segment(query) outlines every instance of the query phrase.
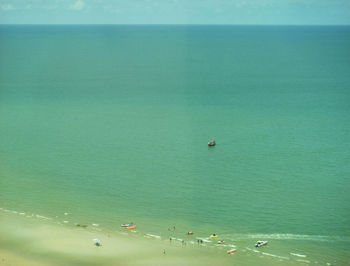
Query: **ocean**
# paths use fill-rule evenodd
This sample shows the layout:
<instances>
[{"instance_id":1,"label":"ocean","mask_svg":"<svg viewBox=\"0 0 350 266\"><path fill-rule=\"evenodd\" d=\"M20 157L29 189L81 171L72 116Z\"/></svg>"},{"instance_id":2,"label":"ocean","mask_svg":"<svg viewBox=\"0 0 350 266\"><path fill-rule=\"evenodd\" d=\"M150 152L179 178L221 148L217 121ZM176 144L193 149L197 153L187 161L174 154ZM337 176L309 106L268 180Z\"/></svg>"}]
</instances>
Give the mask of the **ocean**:
<instances>
[{"instance_id":1,"label":"ocean","mask_svg":"<svg viewBox=\"0 0 350 266\"><path fill-rule=\"evenodd\" d=\"M285 26L85 25L0 25L0 208L34 214L70 223L98 224L100 229L107 231L120 230L120 223L133 222L138 225L138 235L152 234L164 239L185 237L184 232L193 231L196 237L208 237L213 233L238 246L254 248L256 240L268 240L271 254L300 263L345 265L350 262L350 26ZM206 143L213 137L218 145L209 148ZM262 255L251 252L258 263Z\"/></svg>"}]
</instances>

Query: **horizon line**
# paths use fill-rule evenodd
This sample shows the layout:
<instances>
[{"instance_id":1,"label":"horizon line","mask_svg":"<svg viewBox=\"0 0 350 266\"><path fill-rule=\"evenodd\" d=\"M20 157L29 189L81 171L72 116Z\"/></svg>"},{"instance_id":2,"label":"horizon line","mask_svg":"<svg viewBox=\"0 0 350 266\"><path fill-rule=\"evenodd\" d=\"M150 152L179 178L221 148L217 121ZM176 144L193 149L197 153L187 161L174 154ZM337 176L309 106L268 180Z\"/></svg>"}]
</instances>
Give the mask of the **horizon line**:
<instances>
[{"instance_id":1,"label":"horizon line","mask_svg":"<svg viewBox=\"0 0 350 266\"><path fill-rule=\"evenodd\" d=\"M109 26L308 26L312 27L313 26L317 27L322 26L350 26L350 24L220 24L216 24L188 23L189 24L183 23L148 23L150 24L144 23L90 23L92 24L86 23L0 23L0 26L5 25L18 25L25 26L23 25L34 26L44 25L47 26L104 26L102 25Z\"/></svg>"}]
</instances>

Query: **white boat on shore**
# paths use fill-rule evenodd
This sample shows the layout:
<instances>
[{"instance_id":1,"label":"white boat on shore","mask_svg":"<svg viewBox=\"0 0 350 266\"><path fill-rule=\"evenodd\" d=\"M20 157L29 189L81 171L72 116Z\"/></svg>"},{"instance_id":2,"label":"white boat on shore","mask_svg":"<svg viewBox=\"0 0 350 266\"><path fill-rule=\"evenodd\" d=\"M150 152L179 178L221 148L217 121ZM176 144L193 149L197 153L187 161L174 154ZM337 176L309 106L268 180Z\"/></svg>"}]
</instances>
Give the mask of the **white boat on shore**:
<instances>
[{"instance_id":1,"label":"white boat on shore","mask_svg":"<svg viewBox=\"0 0 350 266\"><path fill-rule=\"evenodd\" d=\"M255 247L260 247L268 244L268 241L257 241L255 245Z\"/></svg>"}]
</instances>

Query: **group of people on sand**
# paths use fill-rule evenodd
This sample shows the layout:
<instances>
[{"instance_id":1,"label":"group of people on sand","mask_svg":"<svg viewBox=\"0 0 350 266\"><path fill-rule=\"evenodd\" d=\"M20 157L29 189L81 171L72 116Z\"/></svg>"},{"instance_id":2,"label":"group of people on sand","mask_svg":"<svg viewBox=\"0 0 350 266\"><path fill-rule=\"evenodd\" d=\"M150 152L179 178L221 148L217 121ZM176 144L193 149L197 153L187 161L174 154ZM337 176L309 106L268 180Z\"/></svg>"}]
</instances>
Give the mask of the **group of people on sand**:
<instances>
[{"instance_id":1,"label":"group of people on sand","mask_svg":"<svg viewBox=\"0 0 350 266\"><path fill-rule=\"evenodd\" d=\"M93 239L94 243L94 245L99 247L102 246L99 239ZM176 228L177 227L173 226L168 228L168 231L175 232ZM201 239L197 239L197 243L199 244L203 244L203 240ZM133 222L128 223L130 224L122 224L123 227L127 226L126 225L130 226L133 225ZM218 237L215 233L211 235L210 238L216 238ZM184 234L189 235L193 235L193 232L187 232ZM185 240L181 240L182 245L186 245L186 244ZM75 224L78 226L85 227L87 226L85 225ZM225 241L219 240L218 243L220 244L224 242ZM173 238L171 236L169 239L171 243L173 239ZM108 239L110 236L110 234L108 234ZM165 252L162 253L165 254Z\"/></svg>"}]
</instances>

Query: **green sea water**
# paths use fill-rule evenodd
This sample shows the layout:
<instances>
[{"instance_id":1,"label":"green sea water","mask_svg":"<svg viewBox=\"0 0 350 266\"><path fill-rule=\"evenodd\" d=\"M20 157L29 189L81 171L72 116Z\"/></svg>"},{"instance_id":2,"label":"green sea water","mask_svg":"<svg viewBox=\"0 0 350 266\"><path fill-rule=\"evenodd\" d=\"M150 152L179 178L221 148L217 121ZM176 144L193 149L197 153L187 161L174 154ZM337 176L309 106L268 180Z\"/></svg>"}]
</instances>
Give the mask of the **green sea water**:
<instances>
[{"instance_id":1,"label":"green sea water","mask_svg":"<svg viewBox=\"0 0 350 266\"><path fill-rule=\"evenodd\" d=\"M138 225L138 233L184 238L184 232L194 231L197 237L207 237L214 232L233 244L253 247L256 240L269 240L275 255L282 256L292 253L305 255L308 261L343 265L350 262L350 74L350 27L207 26L18 26L0 26L0 208L36 214L71 223L99 224L101 230L120 230L120 224L132 221ZM217 140L216 147L207 147L210 137Z\"/></svg>"}]
</instances>

